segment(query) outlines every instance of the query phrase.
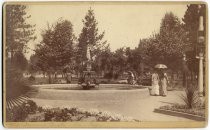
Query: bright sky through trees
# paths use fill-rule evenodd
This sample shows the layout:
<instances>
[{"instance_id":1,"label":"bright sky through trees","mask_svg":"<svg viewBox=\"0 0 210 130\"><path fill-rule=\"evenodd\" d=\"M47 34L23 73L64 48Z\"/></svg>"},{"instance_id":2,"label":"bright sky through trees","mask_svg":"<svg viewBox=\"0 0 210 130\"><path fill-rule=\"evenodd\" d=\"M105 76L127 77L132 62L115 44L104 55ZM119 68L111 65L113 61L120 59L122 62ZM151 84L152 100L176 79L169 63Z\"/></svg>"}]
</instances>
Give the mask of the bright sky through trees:
<instances>
[{"instance_id":1,"label":"bright sky through trees","mask_svg":"<svg viewBox=\"0 0 210 130\"><path fill-rule=\"evenodd\" d=\"M138 45L140 38L146 38L156 32L159 32L160 24L161 20L164 16L166 12L172 12L181 19L184 15L187 8L187 4L185 3L181 4L181 3L174 4L176 3L161 4L143 3L135 4L137 3L123 3L121 4L117 3L113 4L109 3L105 4L100 3L96 4L90 3L73 3L69 4L65 4L61 5L57 4L52 5L48 4L36 4L28 5L27 12L31 17L29 23L32 24L36 24L36 31L37 39L33 42L28 45L33 49L35 44L39 44L41 40L41 31L47 28L47 23L52 24L56 22L60 17L71 21L73 25L74 32L77 37L81 32L83 25L82 20L86 14L88 9L91 8L94 10L95 16L98 23L99 32L105 31L105 35L104 40L107 40L108 43L110 43L110 47L112 51L116 50L116 49L124 46L134 48ZM27 54L27 59L31 55L32 51Z\"/></svg>"}]
</instances>

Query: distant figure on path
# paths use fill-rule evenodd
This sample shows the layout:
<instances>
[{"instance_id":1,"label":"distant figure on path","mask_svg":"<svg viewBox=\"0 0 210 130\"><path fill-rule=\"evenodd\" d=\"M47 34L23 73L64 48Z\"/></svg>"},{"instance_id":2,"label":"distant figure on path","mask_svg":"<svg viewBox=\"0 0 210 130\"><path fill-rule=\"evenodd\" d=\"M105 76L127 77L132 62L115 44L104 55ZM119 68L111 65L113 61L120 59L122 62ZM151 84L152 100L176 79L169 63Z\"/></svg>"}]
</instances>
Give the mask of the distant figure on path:
<instances>
[{"instance_id":1,"label":"distant figure on path","mask_svg":"<svg viewBox=\"0 0 210 130\"><path fill-rule=\"evenodd\" d=\"M167 95L167 90L168 78L166 73L162 72L161 71L160 78L160 82L161 86L160 91L160 95L165 96Z\"/></svg>"},{"instance_id":2,"label":"distant figure on path","mask_svg":"<svg viewBox=\"0 0 210 130\"><path fill-rule=\"evenodd\" d=\"M71 83L72 79L72 74L69 72L67 72L66 75L66 80L68 84Z\"/></svg>"},{"instance_id":3,"label":"distant figure on path","mask_svg":"<svg viewBox=\"0 0 210 130\"><path fill-rule=\"evenodd\" d=\"M152 75L152 86L151 93L149 94L157 96L159 95L159 77L156 71L154 71L154 73Z\"/></svg>"}]
</instances>

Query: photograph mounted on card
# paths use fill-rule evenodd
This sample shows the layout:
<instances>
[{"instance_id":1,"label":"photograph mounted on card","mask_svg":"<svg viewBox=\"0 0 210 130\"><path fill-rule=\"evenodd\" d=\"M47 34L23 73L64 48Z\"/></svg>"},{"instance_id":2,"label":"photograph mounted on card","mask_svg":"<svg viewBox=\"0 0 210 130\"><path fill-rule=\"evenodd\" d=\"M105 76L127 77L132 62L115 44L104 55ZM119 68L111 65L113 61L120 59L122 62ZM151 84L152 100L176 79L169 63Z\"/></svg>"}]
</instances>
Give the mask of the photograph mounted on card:
<instances>
[{"instance_id":1,"label":"photograph mounted on card","mask_svg":"<svg viewBox=\"0 0 210 130\"><path fill-rule=\"evenodd\" d=\"M207 112L208 94L208 65L207 67L208 59L207 41L208 37L207 4L203 2L102 2L92 2L6 2L3 6L3 99L3 123L5 127L12 128L105 128L155 128L206 127L208 118Z\"/></svg>"}]
</instances>

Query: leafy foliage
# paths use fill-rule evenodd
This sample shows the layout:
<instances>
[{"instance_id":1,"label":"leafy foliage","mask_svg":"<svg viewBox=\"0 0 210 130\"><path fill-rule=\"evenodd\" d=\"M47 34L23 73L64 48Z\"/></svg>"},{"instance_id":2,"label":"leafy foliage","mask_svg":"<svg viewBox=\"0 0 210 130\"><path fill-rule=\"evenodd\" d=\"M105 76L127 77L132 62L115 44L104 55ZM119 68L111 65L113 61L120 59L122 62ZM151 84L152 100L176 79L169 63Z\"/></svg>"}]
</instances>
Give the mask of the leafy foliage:
<instances>
[{"instance_id":1,"label":"leafy foliage","mask_svg":"<svg viewBox=\"0 0 210 130\"><path fill-rule=\"evenodd\" d=\"M197 33L199 25L199 17L202 16L204 17L204 33L206 30L206 7L205 5L201 5L201 6L200 10L199 7L200 5L196 4L191 4L187 6L187 10L186 11L183 19L182 19L184 23L184 27L187 32L187 36L189 40L189 42L192 46L193 47L192 50L194 49L195 45L197 42ZM205 36L205 33L204 34Z\"/></svg>"},{"instance_id":2,"label":"leafy foliage","mask_svg":"<svg viewBox=\"0 0 210 130\"><path fill-rule=\"evenodd\" d=\"M198 60L194 57L196 57L197 50L196 49L198 48L197 43L197 35L199 24L199 17L202 15L204 18L204 37L206 34L206 5L201 5L201 6L200 10L199 7L200 5L196 4L191 4L187 6L187 10L186 11L183 19L182 20L184 23L184 28L187 33L187 38L189 46L188 45L188 50L186 50L186 53L187 57L189 60L187 61L188 67L191 72L198 73L198 69L197 71L198 65Z\"/></svg>"},{"instance_id":3,"label":"leafy foliage","mask_svg":"<svg viewBox=\"0 0 210 130\"><path fill-rule=\"evenodd\" d=\"M106 73L112 68L112 60L113 54L108 46L107 48L98 53L95 60L95 65L94 63L93 67L95 70L96 71L99 73L103 71Z\"/></svg>"},{"instance_id":4,"label":"leafy foliage","mask_svg":"<svg viewBox=\"0 0 210 130\"><path fill-rule=\"evenodd\" d=\"M25 93L29 90L29 86L28 88L26 81L25 83L25 80L23 80L22 75L22 71L17 69L16 67L8 65L6 68L6 101L10 101L9 100L17 97Z\"/></svg>"},{"instance_id":5,"label":"leafy foliage","mask_svg":"<svg viewBox=\"0 0 210 130\"><path fill-rule=\"evenodd\" d=\"M37 64L38 64L38 60L40 60L37 58L40 58L36 55L38 54L32 54L30 57L28 68L28 71L31 73L33 73L37 71L37 70L41 70Z\"/></svg>"},{"instance_id":6,"label":"leafy foliage","mask_svg":"<svg viewBox=\"0 0 210 130\"><path fill-rule=\"evenodd\" d=\"M21 52L26 51L27 47L26 48L27 43L31 40L33 40L37 37L34 36L34 29L35 25L31 25L27 23L27 19L30 18L30 15L28 16L25 10L27 6L23 5L8 5L10 4L6 5L6 40L7 46L6 50L7 56L7 58L10 54L12 59L14 55L17 52Z\"/></svg>"},{"instance_id":7,"label":"leafy foliage","mask_svg":"<svg viewBox=\"0 0 210 130\"><path fill-rule=\"evenodd\" d=\"M166 13L165 17L162 20L161 26L160 29L159 39L161 44L158 44L161 46L157 47L160 49L159 52L160 57L163 57L162 62L168 65L170 69L171 68L176 69L182 69L177 67L177 61L180 65L181 64L180 60L183 58L181 58L184 52L186 47L189 46L186 41L186 35L185 31L182 26L181 23L177 17L172 13Z\"/></svg>"},{"instance_id":8,"label":"leafy foliage","mask_svg":"<svg viewBox=\"0 0 210 130\"><path fill-rule=\"evenodd\" d=\"M22 103L21 106L16 106L11 109L7 109L6 114L6 120L12 122L17 122L24 121L28 114L32 114L32 113L34 114L37 110L38 107L37 106L35 102L31 100L27 100L27 101Z\"/></svg>"},{"instance_id":9,"label":"leafy foliage","mask_svg":"<svg viewBox=\"0 0 210 130\"><path fill-rule=\"evenodd\" d=\"M181 57L185 50L183 49L188 45L186 41L186 34L180 21L174 14L170 12L171 13L166 13L161 22L160 32L156 34L154 34L149 38L140 40L139 46L139 50L143 51L142 52L142 59L151 66L153 66L156 64L160 63L165 64L170 68L174 70L179 70L181 66Z\"/></svg>"},{"instance_id":10,"label":"leafy foliage","mask_svg":"<svg viewBox=\"0 0 210 130\"><path fill-rule=\"evenodd\" d=\"M50 26L45 30L43 31L42 35L43 39L41 43L37 47L35 55L32 57L31 58L31 63L34 65L31 67L37 67L41 70L45 72L49 72L61 70L63 69L65 65L68 65L73 62L73 55L74 51L73 48L75 37L73 33L73 30L71 22L67 20L64 20L60 19L55 25L50 27Z\"/></svg>"},{"instance_id":11,"label":"leafy foliage","mask_svg":"<svg viewBox=\"0 0 210 130\"><path fill-rule=\"evenodd\" d=\"M28 90L28 88L22 77L23 73L23 72L26 68L28 64L28 63L24 55L24 51L25 53L27 49L27 44L30 40L34 40L36 38L34 35L34 29L35 25L31 25L27 23L27 19L31 17L27 15L26 10L26 6L24 5L15 4L15 5L11 4L7 4L5 8L6 10L6 19L5 23L6 27L6 86L6 95L7 100L14 98L24 93Z\"/></svg>"},{"instance_id":12,"label":"leafy foliage","mask_svg":"<svg viewBox=\"0 0 210 130\"><path fill-rule=\"evenodd\" d=\"M14 66L18 69L20 69L22 71L26 70L28 66L28 62L24 54L20 52L19 52L15 53L15 54L13 58L13 62L12 60L13 64L12 62L13 66Z\"/></svg>"},{"instance_id":13,"label":"leafy foliage","mask_svg":"<svg viewBox=\"0 0 210 130\"><path fill-rule=\"evenodd\" d=\"M80 35L78 39L79 44L78 42L77 59L77 63L81 65L83 62L87 60L86 55L87 51L87 47L90 46L91 46L92 50L91 51L91 57L95 57L96 55L96 54L100 53L101 50L105 49L107 45L106 46L106 41L101 42L104 36L105 32L104 32L100 34L99 35L97 26L98 24L95 18L94 11L91 9L89 9L88 12L85 17L83 21L82 21L84 26Z\"/></svg>"},{"instance_id":14,"label":"leafy foliage","mask_svg":"<svg viewBox=\"0 0 210 130\"><path fill-rule=\"evenodd\" d=\"M195 84L196 83L189 83L188 82L187 87L185 90L185 95L181 95L183 96L181 97L188 108L192 108L197 106L200 102L199 97L197 90L197 88Z\"/></svg>"},{"instance_id":15,"label":"leafy foliage","mask_svg":"<svg viewBox=\"0 0 210 130\"><path fill-rule=\"evenodd\" d=\"M138 121L138 120L128 117L123 116L115 113L112 113L104 111L99 111L96 109L87 110L85 109L74 107L54 108L47 106L42 107L38 106L37 105L34 101L30 100L29 100L25 102L20 106L12 108L11 110L7 109L6 116L7 121L14 122L26 121L30 122L31 121L35 122L46 121L54 121L58 122L62 121L84 121L88 122L92 121L96 122L97 121Z\"/></svg>"}]
</instances>

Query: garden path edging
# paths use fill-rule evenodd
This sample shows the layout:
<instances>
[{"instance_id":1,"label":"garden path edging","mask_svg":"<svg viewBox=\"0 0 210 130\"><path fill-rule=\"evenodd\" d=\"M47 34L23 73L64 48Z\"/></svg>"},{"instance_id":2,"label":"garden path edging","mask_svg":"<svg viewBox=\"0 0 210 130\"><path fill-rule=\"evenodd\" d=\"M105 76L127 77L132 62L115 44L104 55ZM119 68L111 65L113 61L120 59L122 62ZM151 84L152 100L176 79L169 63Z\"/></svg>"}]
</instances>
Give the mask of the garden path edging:
<instances>
[{"instance_id":1,"label":"garden path edging","mask_svg":"<svg viewBox=\"0 0 210 130\"><path fill-rule=\"evenodd\" d=\"M157 108L153 110L155 111L154 112L168 115L181 117L186 118L193 120L200 121L205 121L205 117L202 117L200 116L187 113L175 111L162 109Z\"/></svg>"}]
</instances>

